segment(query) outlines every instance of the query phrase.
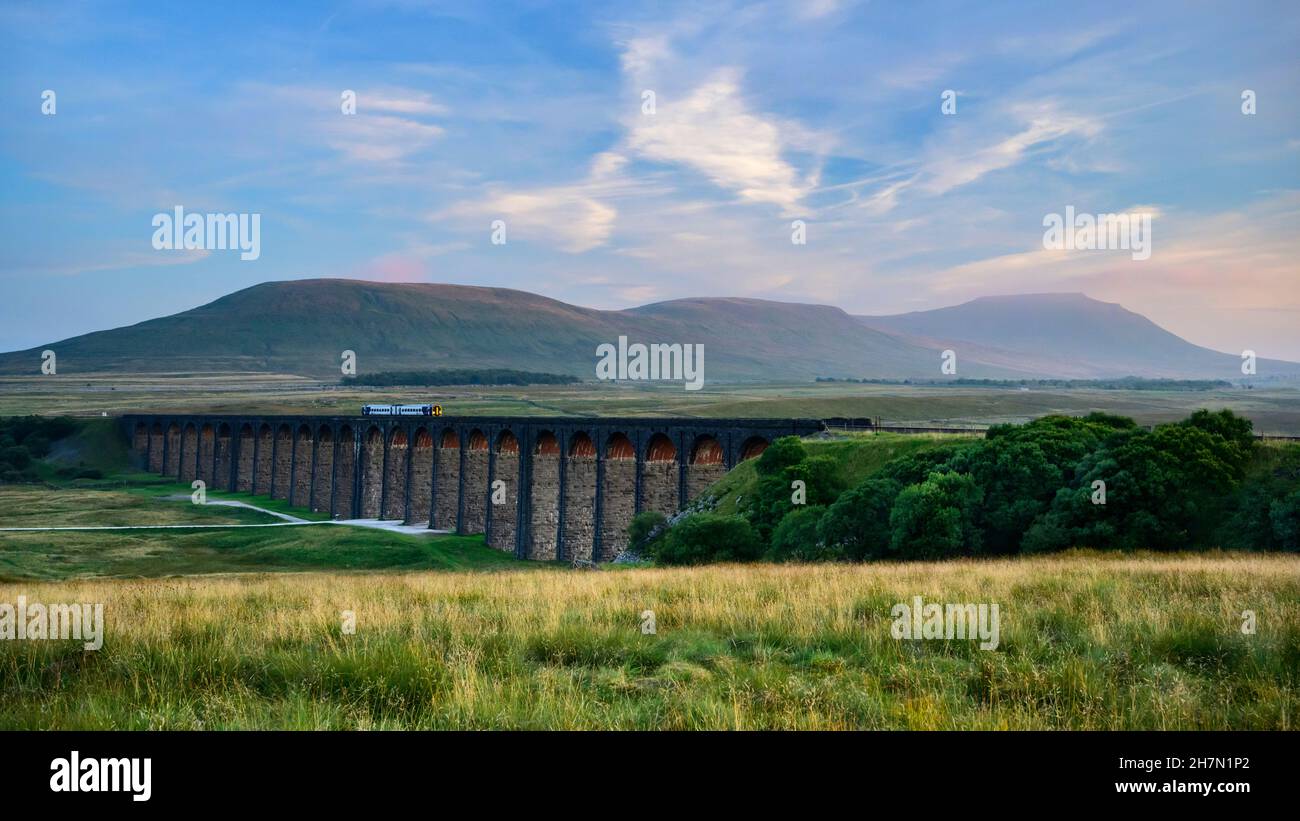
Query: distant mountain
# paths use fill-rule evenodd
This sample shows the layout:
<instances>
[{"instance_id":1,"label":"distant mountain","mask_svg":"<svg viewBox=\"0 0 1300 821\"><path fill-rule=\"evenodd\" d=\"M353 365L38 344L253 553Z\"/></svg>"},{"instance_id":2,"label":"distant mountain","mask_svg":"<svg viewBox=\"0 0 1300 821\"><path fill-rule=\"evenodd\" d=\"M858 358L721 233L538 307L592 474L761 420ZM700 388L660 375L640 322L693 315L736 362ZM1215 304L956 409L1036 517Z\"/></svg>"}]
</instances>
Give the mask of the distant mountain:
<instances>
[{"instance_id":1,"label":"distant mountain","mask_svg":"<svg viewBox=\"0 0 1300 821\"><path fill-rule=\"evenodd\" d=\"M1120 305L1095 300L1077 292L985 297L951 307L896 315L857 317L863 324L916 344L949 348L981 362L1076 378L1100 378L1134 376L1165 378L1241 378L1241 357L1194 345ZM1300 375L1300 364L1271 360L1257 360L1258 375Z\"/></svg>"},{"instance_id":2,"label":"distant mountain","mask_svg":"<svg viewBox=\"0 0 1300 821\"><path fill-rule=\"evenodd\" d=\"M0 356L0 374L38 373L41 349L57 352L59 373L251 371L338 377L341 352L356 351L359 372L453 368L502 368L595 377L596 347L628 336L629 342L704 344L705 378L711 382L810 381L816 377L939 379L940 352L949 347L958 350L959 376L973 378L1141 375L1204 377L1237 374L1237 358L1191 345L1133 313L1077 295L1042 295L979 300L952 308L890 317L853 317L836 307L734 298L682 299L617 311L587 309L519 290L436 284L399 284L321 279L263 283L228 295L201 307L123 328L92 333Z\"/></svg>"},{"instance_id":3,"label":"distant mountain","mask_svg":"<svg viewBox=\"0 0 1300 821\"><path fill-rule=\"evenodd\" d=\"M437 284L399 284L323 279L264 283L231 294L192 310L114 330L92 333L0 357L0 373L36 373L43 347L57 351L59 373L241 371L292 373L323 377L338 376L341 351L355 350L360 371L456 368L504 368L595 377L596 346L627 336L630 342L703 344L706 381L810 380L815 376L880 377L938 375L939 352L866 327L839 308L741 299L686 299L615 312L587 309L518 290ZM976 368L982 376L1009 376L1010 368Z\"/></svg>"}]
</instances>

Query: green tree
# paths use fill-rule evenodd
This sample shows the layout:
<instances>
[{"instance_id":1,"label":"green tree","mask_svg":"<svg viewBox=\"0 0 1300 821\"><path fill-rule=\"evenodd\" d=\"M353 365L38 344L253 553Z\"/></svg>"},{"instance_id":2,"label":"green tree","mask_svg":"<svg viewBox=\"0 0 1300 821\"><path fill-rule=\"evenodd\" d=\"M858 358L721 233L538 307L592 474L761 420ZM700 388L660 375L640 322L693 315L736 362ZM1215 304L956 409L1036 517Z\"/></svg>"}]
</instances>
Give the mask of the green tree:
<instances>
[{"instance_id":1,"label":"green tree","mask_svg":"<svg viewBox=\"0 0 1300 821\"><path fill-rule=\"evenodd\" d=\"M668 530L664 537L652 543L651 556L658 562L669 565L695 565L713 562L742 561L753 561L761 555L762 545L748 521L743 516L697 513L685 517Z\"/></svg>"},{"instance_id":2,"label":"green tree","mask_svg":"<svg viewBox=\"0 0 1300 821\"><path fill-rule=\"evenodd\" d=\"M1277 544L1280 549L1293 552L1300 550L1300 489L1282 498L1274 500L1269 507L1269 518Z\"/></svg>"},{"instance_id":3,"label":"green tree","mask_svg":"<svg viewBox=\"0 0 1300 821\"><path fill-rule=\"evenodd\" d=\"M935 472L922 483L907 487L898 496L890 516L892 532L891 553L902 559L935 559L977 553L981 548L980 533L974 522L975 511L982 499L983 493L970 476L953 472L941 473Z\"/></svg>"},{"instance_id":4,"label":"green tree","mask_svg":"<svg viewBox=\"0 0 1300 821\"><path fill-rule=\"evenodd\" d=\"M890 526L890 511L903 486L889 478L871 477L841 495L829 507L819 523L819 537L828 549L845 558L855 561L885 557L888 553L892 534Z\"/></svg>"},{"instance_id":5,"label":"green tree","mask_svg":"<svg viewBox=\"0 0 1300 821\"><path fill-rule=\"evenodd\" d=\"M779 475L785 469L801 462L807 458L807 452L800 438L796 436L785 436L777 439L768 446L759 457L755 464L755 469L760 476L768 476Z\"/></svg>"},{"instance_id":6,"label":"green tree","mask_svg":"<svg viewBox=\"0 0 1300 821\"><path fill-rule=\"evenodd\" d=\"M779 561L814 561L833 560L843 557L839 552L824 545L820 537L818 526L826 510L825 506L813 505L799 508L786 515L773 532L771 546L767 554L768 559Z\"/></svg>"}]
</instances>

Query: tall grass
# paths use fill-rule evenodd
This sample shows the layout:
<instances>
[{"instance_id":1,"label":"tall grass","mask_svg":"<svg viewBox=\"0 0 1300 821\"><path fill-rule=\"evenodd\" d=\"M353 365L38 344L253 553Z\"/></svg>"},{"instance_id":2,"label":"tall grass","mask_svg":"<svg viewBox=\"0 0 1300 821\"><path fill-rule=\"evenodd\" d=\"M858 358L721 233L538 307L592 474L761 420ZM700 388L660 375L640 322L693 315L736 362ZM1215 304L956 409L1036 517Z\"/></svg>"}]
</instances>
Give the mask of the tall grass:
<instances>
[{"instance_id":1,"label":"tall grass","mask_svg":"<svg viewBox=\"0 0 1300 821\"><path fill-rule=\"evenodd\" d=\"M77 642L0 641L0 728L851 728L968 729L1015 728L1294 728L1300 679L1300 559L1275 555L1124 556L1067 554L1033 559L880 565L749 566L580 572L555 568L483 573L311 574L0 584L0 601L105 602L106 634L102 650L85 653ZM916 595L930 602L997 602L1001 612L1001 647L984 652L968 641L896 641L890 637L890 608ZM1242 610L1256 612L1257 634L1241 634ZM355 611L356 634L342 634L340 612ZM656 634L641 633L643 610L655 611Z\"/></svg>"}]
</instances>

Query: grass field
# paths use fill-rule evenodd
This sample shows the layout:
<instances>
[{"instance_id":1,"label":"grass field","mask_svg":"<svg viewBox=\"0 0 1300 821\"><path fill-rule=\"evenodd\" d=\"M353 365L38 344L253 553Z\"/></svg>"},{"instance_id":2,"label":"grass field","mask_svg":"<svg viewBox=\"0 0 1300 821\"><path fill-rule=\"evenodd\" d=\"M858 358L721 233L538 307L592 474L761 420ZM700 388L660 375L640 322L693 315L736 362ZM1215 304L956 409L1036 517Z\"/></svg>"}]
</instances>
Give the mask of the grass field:
<instances>
[{"instance_id":1,"label":"grass field","mask_svg":"<svg viewBox=\"0 0 1300 821\"><path fill-rule=\"evenodd\" d=\"M1294 729L1300 682L1300 559L1277 555L1118 556L1082 553L1021 560L882 565L748 566L579 572L551 568L500 572L253 575L225 577L0 584L0 601L103 602L106 625L102 650L86 653L77 642L0 641L0 728L809 728L993 729L997 728ZM932 602L998 602L1001 613L1001 647L985 652L968 640L900 641L890 638L891 607L916 595ZM1257 634L1241 633L1243 610L1257 613ZM655 612L656 634L642 634L642 611ZM354 636L340 630L345 609L357 616Z\"/></svg>"},{"instance_id":2,"label":"grass field","mask_svg":"<svg viewBox=\"0 0 1300 821\"><path fill-rule=\"evenodd\" d=\"M45 485L0 486L0 526L149 525L151 530L0 534L0 602L103 603L106 623L103 648L87 652L80 641L0 640L0 728L227 728L1060 729L1294 729L1300 700L1300 556L1292 554L1133 554L1078 552L1031 558L921 563L711 566L700 568L607 567L592 571L522 561L487 547L480 536L416 536L325 523L273 528L238 528L275 519L254 511L190 504L188 484L128 470L112 423L104 420L57 444ZM916 596L930 603L997 603L1001 618L999 647L982 651L971 639L900 641L891 637L892 606ZM895 458L961 437L858 434L805 440L810 454L833 456L849 486ZM711 490L727 513L754 482L754 463L744 463ZM103 468L106 478L57 478L59 465ZM283 502L213 491L210 499L236 498L306 517ZM155 526L178 523L222 524L213 530L166 530ZM1255 613L1256 633L1242 633L1243 611ZM343 611L355 614L356 633L343 632ZM646 610L654 612L655 633L641 631Z\"/></svg>"},{"instance_id":3,"label":"grass field","mask_svg":"<svg viewBox=\"0 0 1300 821\"><path fill-rule=\"evenodd\" d=\"M238 525L281 523L281 519L258 511L228 506L192 504L190 486L149 474L124 472L103 478L36 485L0 485L0 527L126 526L158 529L120 531L0 532L0 580L18 580L117 577L132 578L270 571L415 569L442 570L520 567L522 563L484 544L483 536L413 535L330 523L301 526L242 528ZM225 491L208 491L209 500L233 500L323 523L329 515L290 506L282 500ZM166 525L232 525L227 528L196 530L168 529Z\"/></svg>"},{"instance_id":4,"label":"grass field","mask_svg":"<svg viewBox=\"0 0 1300 821\"><path fill-rule=\"evenodd\" d=\"M355 413L368 402L439 402L449 415L520 415L742 417L878 417L895 424L982 424L1023 421L1052 412L1080 416L1098 410L1128 416L1145 425L1182 419L1196 408L1229 408L1255 422L1257 432L1300 434L1300 388L1197 391L1153 391L1037 388L1025 390L997 388L815 383L756 385L707 385L699 392L686 392L679 386L599 385L468 388L461 387L360 389L284 375L151 375L0 377L0 415L30 414L113 415L137 412L310 414Z\"/></svg>"}]
</instances>

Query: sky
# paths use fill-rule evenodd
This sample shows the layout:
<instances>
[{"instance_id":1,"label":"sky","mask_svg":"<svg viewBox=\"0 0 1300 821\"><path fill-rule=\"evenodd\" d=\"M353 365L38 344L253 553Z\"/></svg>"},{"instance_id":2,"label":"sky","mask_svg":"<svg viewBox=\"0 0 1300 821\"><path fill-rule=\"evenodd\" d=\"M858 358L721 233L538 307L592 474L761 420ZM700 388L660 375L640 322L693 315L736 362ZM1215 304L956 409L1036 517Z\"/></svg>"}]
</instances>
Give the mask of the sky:
<instances>
[{"instance_id":1,"label":"sky","mask_svg":"<svg viewBox=\"0 0 1300 821\"><path fill-rule=\"evenodd\" d=\"M679 297L739 296L836 305L856 314L885 314L941 307L988 295L1073 291L1126 306L1199 345L1300 361L1300 2L872 2L494 3L393 1L170 4L7 2L0 6L0 350L20 349L181 311L263 281L325 277L512 287L589 307L620 308ZM154 216L185 212L260 214L260 256L245 261L237 251L154 249ZM1044 248L1044 218L1074 212L1151 214L1151 253ZM492 242L497 219L505 225L505 243ZM346 91L355 93L355 114L343 112ZM1254 114L1243 112L1245 91L1253 92Z\"/></svg>"}]
</instances>

